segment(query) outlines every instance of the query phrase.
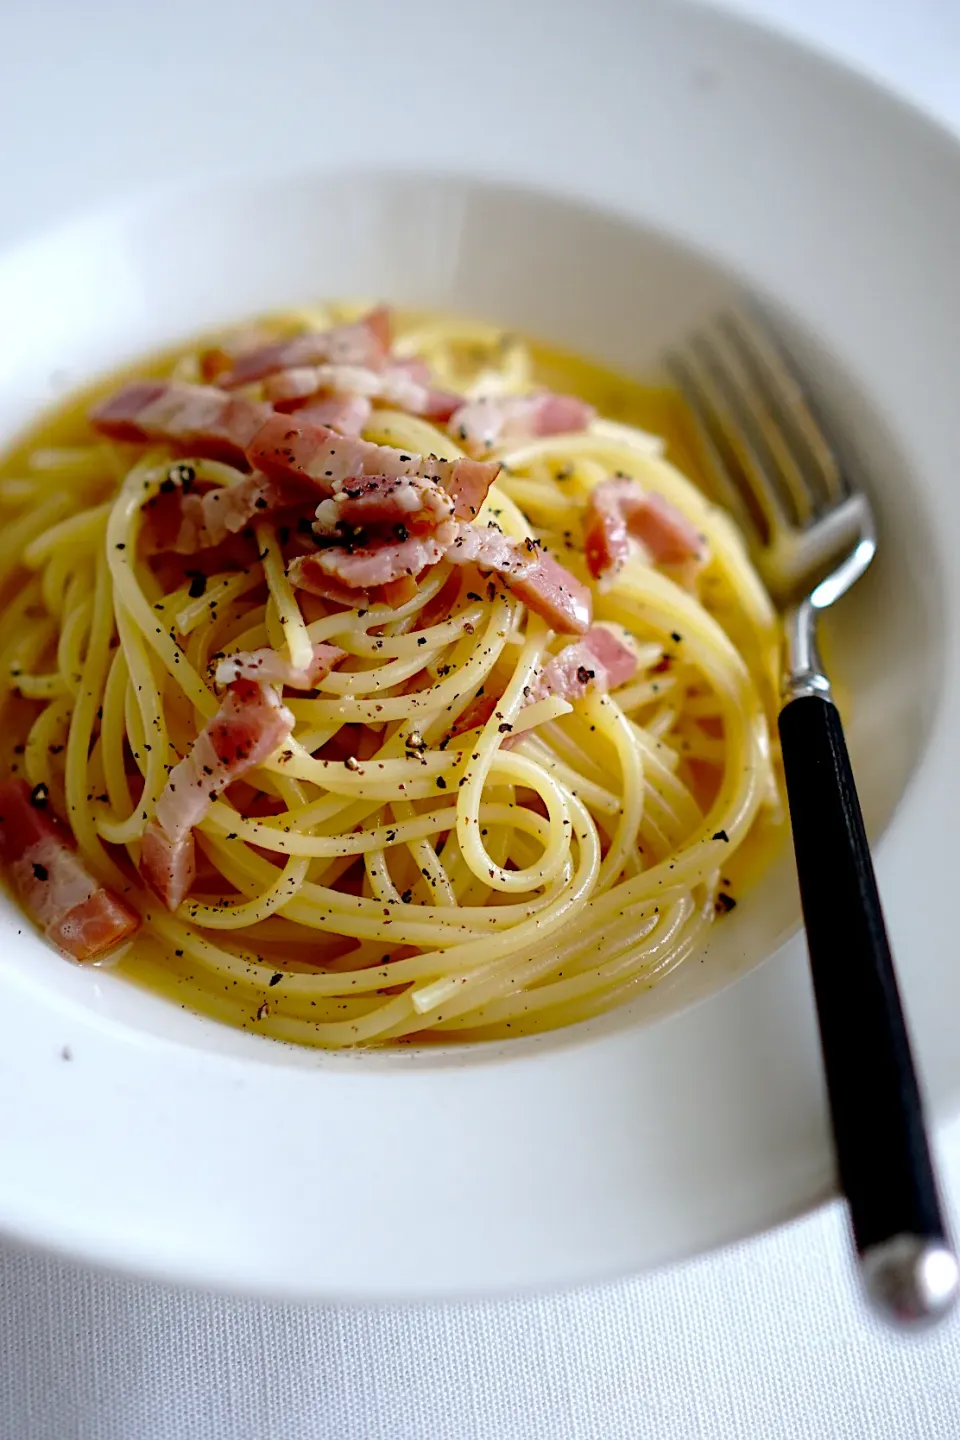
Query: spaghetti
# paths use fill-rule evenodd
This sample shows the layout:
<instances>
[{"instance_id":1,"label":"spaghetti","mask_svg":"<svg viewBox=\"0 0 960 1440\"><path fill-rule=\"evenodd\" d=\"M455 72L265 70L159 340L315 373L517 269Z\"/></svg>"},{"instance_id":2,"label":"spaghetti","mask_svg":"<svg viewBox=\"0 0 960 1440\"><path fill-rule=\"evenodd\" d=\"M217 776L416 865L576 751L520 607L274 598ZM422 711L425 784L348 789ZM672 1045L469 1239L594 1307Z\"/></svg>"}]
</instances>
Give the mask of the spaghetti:
<instances>
[{"instance_id":1,"label":"spaghetti","mask_svg":"<svg viewBox=\"0 0 960 1440\"><path fill-rule=\"evenodd\" d=\"M570 1023L604 1011L660 979L701 946L715 919L731 907L745 855L779 820L779 791L769 742L779 639L776 617L733 525L664 455L664 444L634 422L651 421L683 452L672 399L482 325L342 306L288 315L176 354L121 390L104 386L40 428L0 470L0 670L6 803L0 802L1 856L20 899L61 948L81 959L107 958L129 975L205 1012L289 1041L325 1046L503 1037ZM51 902L51 855L60 845L84 879Z\"/></svg>"}]
</instances>

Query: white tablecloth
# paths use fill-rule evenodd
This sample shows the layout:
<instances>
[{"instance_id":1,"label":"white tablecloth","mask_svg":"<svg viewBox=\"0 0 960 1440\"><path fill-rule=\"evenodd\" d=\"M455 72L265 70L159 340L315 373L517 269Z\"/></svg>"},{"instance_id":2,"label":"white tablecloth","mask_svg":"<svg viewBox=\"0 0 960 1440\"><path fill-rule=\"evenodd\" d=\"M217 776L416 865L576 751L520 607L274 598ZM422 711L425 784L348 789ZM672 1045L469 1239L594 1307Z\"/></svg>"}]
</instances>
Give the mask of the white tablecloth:
<instances>
[{"instance_id":1,"label":"white tablecloth","mask_svg":"<svg viewBox=\"0 0 960 1440\"><path fill-rule=\"evenodd\" d=\"M960 1435L960 1319L921 1339L890 1336L866 1314L852 1281L839 1206L770 1235L659 1275L579 1292L503 1303L368 1311L270 1306L175 1292L0 1248L0 1440L482 1440L634 1440L956 1440ZM738 6L815 41L889 81L960 130L960 3L956 0L736 0ZM940 1137L946 1185L956 1213L960 1190L959 1124Z\"/></svg>"}]
</instances>

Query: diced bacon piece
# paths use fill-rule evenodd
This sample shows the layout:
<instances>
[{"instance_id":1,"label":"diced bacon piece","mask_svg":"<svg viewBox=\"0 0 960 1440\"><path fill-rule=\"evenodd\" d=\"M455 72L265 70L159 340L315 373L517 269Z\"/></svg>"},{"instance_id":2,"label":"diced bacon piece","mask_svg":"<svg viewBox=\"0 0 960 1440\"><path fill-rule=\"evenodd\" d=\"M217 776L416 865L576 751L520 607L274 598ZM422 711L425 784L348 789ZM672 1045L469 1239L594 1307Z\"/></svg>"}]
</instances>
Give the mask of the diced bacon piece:
<instances>
[{"instance_id":1,"label":"diced bacon piece","mask_svg":"<svg viewBox=\"0 0 960 1440\"><path fill-rule=\"evenodd\" d=\"M625 684L634 677L637 670L637 658L635 650L615 628L602 624L592 625L582 642L605 672L607 688L615 689Z\"/></svg>"},{"instance_id":2,"label":"diced bacon piece","mask_svg":"<svg viewBox=\"0 0 960 1440\"><path fill-rule=\"evenodd\" d=\"M444 425L462 403L462 397L431 388L419 375L415 379L407 366L391 364L378 372L364 367L326 364L315 366L302 366L281 371L264 381L263 394L282 413L300 410L304 402L312 397L326 396L328 400L350 396L370 402L376 401Z\"/></svg>"},{"instance_id":3,"label":"diced bacon piece","mask_svg":"<svg viewBox=\"0 0 960 1440\"><path fill-rule=\"evenodd\" d=\"M235 485L214 487L202 493L184 493L182 487L171 481L171 488L156 495L144 507L148 519L147 546L154 552L168 551L188 555L219 545L230 535L238 534L253 520L268 516L278 509L297 504L316 497L316 489L310 483L289 478L278 479L254 473Z\"/></svg>"},{"instance_id":4,"label":"diced bacon piece","mask_svg":"<svg viewBox=\"0 0 960 1440\"><path fill-rule=\"evenodd\" d=\"M509 574L518 577L529 572L539 560L539 548L534 541L520 542L507 536L493 525L483 527L467 523L461 523L445 557L456 565L475 563L482 569L492 569L503 575Z\"/></svg>"},{"instance_id":5,"label":"diced bacon piece","mask_svg":"<svg viewBox=\"0 0 960 1440\"><path fill-rule=\"evenodd\" d=\"M454 502L454 513L458 519L469 520L476 518L499 471L500 466L467 458L454 461L451 468L439 481L452 497Z\"/></svg>"},{"instance_id":6,"label":"diced bacon piece","mask_svg":"<svg viewBox=\"0 0 960 1440\"><path fill-rule=\"evenodd\" d=\"M87 899L75 905L46 930L47 937L61 950L80 962L95 960L106 956L131 937L140 927L140 916L127 905L115 892L105 887L97 887Z\"/></svg>"},{"instance_id":7,"label":"diced bacon piece","mask_svg":"<svg viewBox=\"0 0 960 1440\"><path fill-rule=\"evenodd\" d=\"M373 308L359 323L371 333L384 356L388 355L392 344L392 324L390 310L388 306L382 304ZM360 364L364 361L345 359L341 358L339 363ZM348 348L341 339L339 343L342 350Z\"/></svg>"},{"instance_id":8,"label":"diced bacon piece","mask_svg":"<svg viewBox=\"0 0 960 1440\"><path fill-rule=\"evenodd\" d=\"M473 453L482 453L507 440L516 440L581 431L587 427L596 414L593 407L576 397L542 391L527 395L488 396L468 401L453 414L449 423L449 434Z\"/></svg>"},{"instance_id":9,"label":"diced bacon piece","mask_svg":"<svg viewBox=\"0 0 960 1440\"><path fill-rule=\"evenodd\" d=\"M440 460L337 434L298 415L288 417L274 415L264 424L248 448L248 459L254 467L276 477L294 476L307 477L332 494L347 481L362 476L387 476L416 475L435 480L452 496L458 518L469 518L482 501L499 470L499 465L466 459Z\"/></svg>"},{"instance_id":10,"label":"diced bacon piece","mask_svg":"<svg viewBox=\"0 0 960 1440\"><path fill-rule=\"evenodd\" d=\"M391 370L403 370L409 377L427 389L428 397L425 408L420 412L424 417L442 425L446 424L454 413L464 404L464 397L447 391L431 388L431 374L429 364L419 356L401 359L393 358L391 362Z\"/></svg>"},{"instance_id":11,"label":"diced bacon piece","mask_svg":"<svg viewBox=\"0 0 960 1440\"><path fill-rule=\"evenodd\" d=\"M370 599L366 591L348 588L316 564L317 553L312 549L309 553L296 556L287 569L287 575L294 588L323 600L348 608L369 606Z\"/></svg>"},{"instance_id":12,"label":"diced bacon piece","mask_svg":"<svg viewBox=\"0 0 960 1440\"><path fill-rule=\"evenodd\" d=\"M343 531L378 526L392 527L402 541L406 532L419 533L433 531L452 516L454 508L452 498L434 482L419 476L365 476L345 481L335 496L321 502L317 509L314 529L321 535L335 535Z\"/></svg>"},{"instance_id":13,"label":"diced bacon piece","mask_svg":"<svg viewBox=\"0 0 960 1440\"><path fill-rule=\"evenodd\" d=\"M549 554L542 552L532 540L519 542L493 528L461 524L456 538L447 549L445 558L455 564L476 563L480 568L496 570L514 594L559 633L582 634L588 629L592 618L592 599L589 589Z\"/></svg>"},{"instance_id":14,"label":"diced bacon piece","mask_svg":"<svg viewBox=\"0 0 960 1440\"><path fill-rule=\"evenodd\" d=\"M631 531L647 548L656 563L667 565L682 564L687 561L703 561L706 557L706 543L704 538L675 505L657 493L651 492L645 496L645 504L633 519Z\"/></svg>"},{"instance_id":15,"label":"diced bacon piece","mask_svg":"<svg viewBox=\"0 0 960 1440\"><path fill-rule=\"evenodd\" d=\"M297 409L303 401L318 394L322 390L335 388L331 386L325 387L317 378L325 371L334 367L299 366L279 371L263 381L263 395L279 412L284 413Z\"/></svg>"},{"instance_id":16,"label":"diced bacon piece","mask_svg":"<svg viewBox=\"0 0 960 1440\"><path fill-rule=\"evenodd\" d=\"M232 369L234 363L239 355L269 343L271 338L270 332L262 325L251 324L221 335L200 354L200 372L205 383L216 383L220 377Z\"/></svg>"},{"instance_id":17,"label":"diced bacon piece","mask_svg":"<svg viewBox=\"0 0 960 1440\"><path fill-rule=\"evenodd\" d=\"M456 412L463 404L463 396L440 389L430 388L427 392L426 400L422 409L418 413L424 418L440 426L446 426Z\"/></svg>"},{"instance_id":18,"label":"diced bacon piece","mask_svg":"<svg viewBox=\"0 0 960 1440\"><path fill-rule=\"evenodd\" d=\"M175 911L189 892L196 875L196 849L192 828L172 838L155 819L151 819L145 827L141 840L139 872L143 880L171 911Z\"/></svg>"},{"instance_id":19,"label":"diced bacon piece","mask_svg":"<svg viewBox=\"0 0 960 1440\"><path fill-rule=\"evenodd\" d=\"M545 666L533 688L533 699L539 699L552 695L571 701L584 697L591 688L604 692L623 684L633 676L637 668L636 653L613 630L601 625L593 626L582 639L567 646Z\"/></svg>"},{"instance_id":20,"label":"diced bacon piece","mask_svg":"<svg viewBox=\"0 0 960 1440\"><path fill-rule=\"evenodd\" d=\"M441 527L439 531L422 536L412 535L403 541L390 541L351 550L338 546L318 551L315 555L299 557L292 562L287 574L291 584L317 593L315 585L322 582L321 577L332 579L352 590L369 590L375 587L390 584L406 576L416 576L424 569L437 563L444 557L445 542L449 539L446 527Z\"/></svg>"},{"instance_id":21,"label":"diced bacon piece","mask_svg":"<svg viewBox=\"0 0 960 1440\"><path fill-rule=\"evenodd\" d=\"M598 580L608 580L619 571L630 556L629 520L644 502L645 493L639 483L619 476L603 481L592 490L587 503L584 522L585 559L591 575Z\"/></svg>"},{"instance_id":22,"label":"diced bacon piece","mask_svg":"<svg viewBox=\"0 0 960 1440\"><path fill-rule=\"evenodd\" d=\"M306 669L294 667L288 657L270 647L250 652L238 652L223 659L217 666L216 680L219 685L229 685L241 679L263 683L276 683L300 690L311 690L345 658L346 652L335 646L321 643L314 646L312 661Z\"/></svg>"},{"instance_id":23,"label":"diced bacon piece","mask_svg":"<svg viewBox=\"0 0 960 1440\"><path fill-rule=\"evenodd\" d=\"M258 347L237 357L231 370L220 378L221 385L228 389L247 384L288 369L325 363L380 369L387 359L390 343L389 311L384 307L379 307L359 321L336 326L321 332L307 332L287 340Z\"/></svg>"},{"instance_id":24,"label":"diced bacon piece","mask_svg":"<svg viewBox=\"0 0 960 1440\"><path fill-rule=\"evenodd\" d=\"M705 541L690 521L671 503L655 492L646 492L637 481L624 477L612 477L594 488L588 500L584 524L585 554L589 570L595 578L605 581L611 580L630 556L630 536L642 542L654 563L677 566L686 562L702 563L706 556Z\"/></svg>"},{"instance_id":25,"label":"diced bacon piece","mask_svg":"<svg viewBox=\"0 0 960 1440\"><path fill-rule=\"evenodd\" d=\"M298 411L298 420L328 428L344 436L359 437L369 421L372 411L372 403L367 397L354 395L333 394L312 399L307 405Z\"/></svg>"},{"instance_id":26,"label":"diced bacon piece","mask_svg":"<svg viewBox=\"0 0 960 1440\"><path fill-rule=\"evenodd\" d=\"M429 386L431 374L428 362L418 355L404 358L391 357L391 366L406 373L410 379L415 381L424 386Z\"/></svg>"},{"instance_id":27,"label":"diced bacon piece","mask_svg":"<svg viewBox=\"0 0 960 1440\"><path fill-rule=\"evenodd\" d=\"M273 689L241 678L232 684L222 699L220 708L194 742L186 756L172 770L157 803L155 819L144 838L141 855L141 875L171 911L177 909L189 889L194 873L193 828L203 820L211 805L229 785L260 764L282 745L293 729L294 718Z\"/></svg>"},{"instance_id":28,"label":"diced bacon piece","mask_svg":"<svg viewBox=\"0 0 960 1440\"><path fill-rule=\"evenodd\" d=\"M321 491L331 494L343 481L366 473L395 475L416 473L418 457L355 438L336 434L333 430L297 416L273 415L261 428L248 449L248 458L253 466L274 477L301 477L311 479Z\"/></svg>"},{"instance_id":29,"label":"diced bacon piece","mask_svg":"<svg viewBox=\"0 0 960 1440\"><path fill-rule=\"evenodd\" d=\"M165 442L196 455L219 460L247 469L246 449L270 413L270 406L241 397L231 396L216 387L173 382L138 382L125 387L93 410L90 418L95 429L115 439L140 442L151 441Z\"/></svg>"},{"instance_id":30,"label":"diced bacon piece","mask_svg":"<svg viewBox=\"0 0 960 1440\"><path fill-rule=\"evenodd\" d=\"M164 381L145 381L131 383L98 404L91 414L90 419L95 428L113 439L130 442L142 442L146 437L142 423L142 417L149 412L151 406L163 397L170 387Z\"/></svg>"},{"instance_id":31,"label":"diced bacon piece","mask_svg":"<svg viewBox=\"0 0 960 1440\"><path fill-rule=\"evenodd\" d=\"M323 392L357 395L385 402L416 414L422 413L428 401L429 389L411 378L406 371L392 366L377 372L364 367L328 364L312 367L301 367L283 371L265 380L263 389L265 396L280 412L295 408L302 399Z\"/></svg>"},{"instance_id":32,"label":"diced bacon piece","mask_svg":"<svg viewBox=\"0 0 960 1440\"><path fill-rule=\"evenodd\" d=\"M584 634L592 621L592 598L589 588L550 555L541 553L536 564L519 576L504 575L505 582L516 596L558 633Z\"/></svg>"},{"instance_id":33,"label":"diced bacon piece","mask_svg":"<svg viewBox=\"0 0 960 1440\"><path fill-rule=\"evenodd\" d=\"M45 807L45 803L22 779L14 778L0 783L0 859L24 908L57 947L79 961L96 960L127 939L140 927L140 916L119 897L88 874L73 845L72 838Z\"/></svg>"}]
</instances>

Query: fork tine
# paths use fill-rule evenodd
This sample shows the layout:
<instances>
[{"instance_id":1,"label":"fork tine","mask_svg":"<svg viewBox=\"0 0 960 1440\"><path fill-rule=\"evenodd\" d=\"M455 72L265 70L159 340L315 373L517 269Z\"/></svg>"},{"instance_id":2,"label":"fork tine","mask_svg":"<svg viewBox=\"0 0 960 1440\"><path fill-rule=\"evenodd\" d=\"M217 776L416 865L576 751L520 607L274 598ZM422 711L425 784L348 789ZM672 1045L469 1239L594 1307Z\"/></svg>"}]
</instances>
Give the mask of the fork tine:
<instances>
[{"instance_id":1,"label":"fork tine","mask_svg":"<svg viewBox=\"0 0 960 1440\"><path fill-rule=\"evenodd\" d=\"M764 517L756 513L743 489L742 484L735 480L713 437L709 403L701 390L696 375L678 353L671 353L665 359L665 367L683 399L694 426L699 446L707 462L710 477L719 492L717 497L726 508L730 510L748 534L757 529L765 536Z\"/></svg>"},{"instance_id":2,"label":"fork tine","mask_svg":"<svg viewBox=\"0 0 960 1440\"><path fill-rule=\"evenodd\" d=\"M779 416L770 405L766 390L757 385L753 369L745 364L740 345L733 341L729 332L731 328L721 317L714 329L698 338L699 345L717 375L718 384L722 385L767 474L780 487L792 519L801 527L807 526L815 518L815 501L819 501L819 490L812 491L807 477L782 426Z\"/></svg>"},{"instance_id":3,"label":"fork tine","mask_svg":"<svg viewBox=\"0 0 960 1440\"><path fill-rule=\"evenodd\" d=\"M724 315L718 322L718 328L739 358L742 369L747 372L784 438L809 490L820 496L819 509L841 502L849 492L840 463L811 409L802 383L776 341L753 316L740 313Z\"/></svg>"},{"instance_id":4,"label":"fork tine","mask_svg":"<svg viewBox=\"0 0 960 1440\"><path fill-rule=\"evenodd\" d=\"M667 368L681 390L696 421L701 440L705 442L706 458L712 465L725 490L736 497L735 510L739 517L747 516L765 544L772 543L774 536L790 522L781 498L762 459L756 452L735 408L730 403L728 390L708 350L705 358L702 337L697 337L682 356L674 353L667 357Z\"/></svg>"}]
</instances>

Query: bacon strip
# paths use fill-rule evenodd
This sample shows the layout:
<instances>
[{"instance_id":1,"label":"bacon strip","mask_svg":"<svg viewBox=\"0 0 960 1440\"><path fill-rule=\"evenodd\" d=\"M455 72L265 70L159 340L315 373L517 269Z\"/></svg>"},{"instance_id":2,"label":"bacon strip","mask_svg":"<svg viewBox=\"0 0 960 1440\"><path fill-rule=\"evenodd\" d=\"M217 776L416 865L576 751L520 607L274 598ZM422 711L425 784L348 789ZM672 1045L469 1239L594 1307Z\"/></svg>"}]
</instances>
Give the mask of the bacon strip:
<instances>
[{"instance_id":1,"label":"bacon strip","mask_svg":"<svg viewBox=\"0 0 960 1440\"><path fill-rule=\"evenodd\" d=\"M260 380L284 370L326 363L380 369L386 361L391 341L389 312L386 307L377 307L360 321L339 325L325 331L304 333L288 340L257 347L236 357L231 370L220 376L220 384L228 389Z\"/></svg>"},{"instance_id":2,"label":"bacon strip","mask_svg":"<svg viewBox=\"0 0 960 1440\"><path fill-rule=\"evenodd\" d=\"M389 584L405 575L412 576L443 559L454 565L477 564L481 569L496 571L511 590L558 633L584 634L592 620L592 599L588 587L532 541L519 542L492 527L483 528L467 523L446 521L429 535L410 535L403 541L384 540L361 548L334 547L295 559L287 571L292 585L325 596L330 579L352 589L369 589L377 585Z\"/></svg>"},{"instance_id":3,"label":"bacon strip","mask_svg":"<svg viewBox=\"0 0 960 1440\"><path fill-rule=\"evenodd\" d=\"M140 916L119 896L90 876L76 852L70 835L33 794L24 779L12 778L0 783L0 860L7 870L14 889L27 912L59 949L81 962L98 959L134 934L140 926Z\"/></svg>"},{"instance_id":4,"label":"bacon strip","mask_svg":"<svg viewBox=\"0 0 960 1440\"><path fill-rule=\"evenodd\" d=\"M419 476L393 476L361 476L344 482L342 490L318 505L314 529L320 535L335 535L348 529L359 529L378 525L416 533L433 531L452 517L454 508L452 498L434 482Z\"/></svg>"},{"instance_id":5,"label":"bacon strip","mask_svg":"<svg viewBox=\"0 0 960 1440\"><path fill-rule=\"evenodd\" d=\"M584 524L585 554L590 573L599 580L610 581L630 556L630 536L643 542L654 564L677 565L691 562L702 564L706 557L706 543L691 522L670 502L655 492L647 492L637 481L624 477L612 477L594 488L588 500Z\"/></svg>"},{"instance_id":6,"label":"bacon strip","mask_svg":"<svg viewBox=\"0 0 960 1440\"><path fill-rule=\"evenodd\" d=\"M268 516L276 510L316 498L316 491L307 483L289 479L281 480L254 473L235 485L214 487L202 493L184 493L184 487L173 480L143 507L147 516L146 543L149 550L155 552L172 551L179 554L191 555L220 544L230 535L238 534L253 520Z\"/></svg>"},{"instance_id":7,"label":"bacon strip","mask_svg":"<svg viewBox=\"0 0 960 1440\"><path fill-rule=\"evenodd\" d=\"M428 387L413 379L405 369L392 366L377 372L365 367L327 364L316 366L298 367L279 372L264 381L263 394L280 412L294 409L305 398L324 392L361 396L382 401L416 414L422 413L428 401Z\"/></svg>"},{"instance_id":8,"label":"bacon strip","mask_svg":"<svg viewBox=\"0 0 960 1440\"><path fill-rule=\"evenodd\" d=\"M449 434L472 453L483 453L501 442L583 431L595 416L594 408L577 397L558 394L546 390L527 395L511 395L484 397L468 401L453 413L449 422Z\"/></svg>"},{"instance_id":9,"label":"bacon strip","mask_svg":"<svg viewBox=\"0 0 960 1440\"><path fill-rule=\"evenodd\" d=\"M408 364L392 364L379 371L357 366L323 364L318 366L300 366L278 372L264 381L263 394L280 412L298 411L309 397L326 396L331 400L350 398L367 401L367 416L373 400L444 425L462 404L462 397L430 387L428 368L425 377L418 369L415 373Z\"/></svg>"},{"instance_id":10,"label":"bacon strip","mask_svg":"<svg viewBox=\"0 0 960 1440\"><path fill-rule=\"evenodd\" d=\"M536 563L530 570L518 577L505 574L505 582L514 594L558 633L581 634L588 630L592 617L592 597L589 589L549 554L542 554Z\"/></svg>"},{"instance_id":11,"label":"bacon strip","mask_svg":"<svg viewBox=\"0 0 960 1440\"><path fill-rule=\"evenodd\" d=\"M131 383L94 409L89 418L95 429L111 438L136 442L155 441L169 443L198 456L220 460L244 469L248 468L245 450L271 412L269 405L230 395L215 387L156 381Z\"/></svg>"},{"instance_id":12,"label":"bacon strip","mask_svg":"<svg viewBox=\"0 0 960 1440\"><path fill-rule=\"evenodd\" d=\"M485 463L469 459L441 460L337 434L330 429L305 421L300 414L290 417L273 415L265 422L248 447L247 455L251 466L277 478L306 477L332 495L348 480L364 476L418 476L436 481L453 498L457 519L475 516L500 468L497 463Z\"/></svg>"},{"instance_id":13,"label":"bacon strip","mask_svg":"<svg viewBox=\"0 0 960 1440\"><path fill-rule=\"evenodd\" d=\"M371 400L363 396L339 394L316 396L298 412L298 419L330 429L346 436L360 436L369 421L372 410Z\"/></svg>"},{"instance_id":14,"label":"bacon strip","mask_svg":"<svg viewBox=\"0 0 960 1440\"><path fill-rule=\"evenodd\" d=\"M368 591L374 587L392 584L404 577L415 577L424 569L437 563L444 557L444 546L441 540L442 531L433 534L411 535L404 541L384 542L371 546L351 549L336 547L296 558L288 568L288 577L293 586L325 597L329 596L328 584L332 580L354 591ZM355 594L350 603L357 604L357 598Z\"/></svg>"},{"instance_id":15,"label":"bacon strip","mask_svg":"<svg viewBox=\"0 0 960 1440\"><path fill-rule=\"evenodd\" d=\"M194 827L202 821L213 802L232 784L264 761L282 745L293 729L295 719L271 688L241 678L230 685L217 712L191 746L186 756L173 768L156 807L156 814L146 827L141 847L140 874L171 912L177 909L190 889L195 873Z\"/></svg>"},{"instance_id":16,"label":"bacon strip","mask_svg":"<svg viewBox=\"0 0 960 1440\"><path fill-rule=\"evenodd\" d=\"M215 677L218 684L228 686L240 680L282 684L298 690L311 690L345 658L347 652L333 645L320 643L314 646L312 661L306 669L294 667L290 659L271 647L249 652L239 652L229 655L218 664Z\"/></svg>"},{"instance_id":17,"label":"bacon strip","mask_svg":"<svg viewBox=\"0 0 960 1440\"><path fill-rule=\"evenodd\" d=\"M584 697L591 688L603 692L624 684L636 673L637 663L635 652L610 629L602 625L595 625L579 640L568 645L545 666L533 688L532 699L540 699L552 695L571 701Z\"/></svg>"}]
</instances>

